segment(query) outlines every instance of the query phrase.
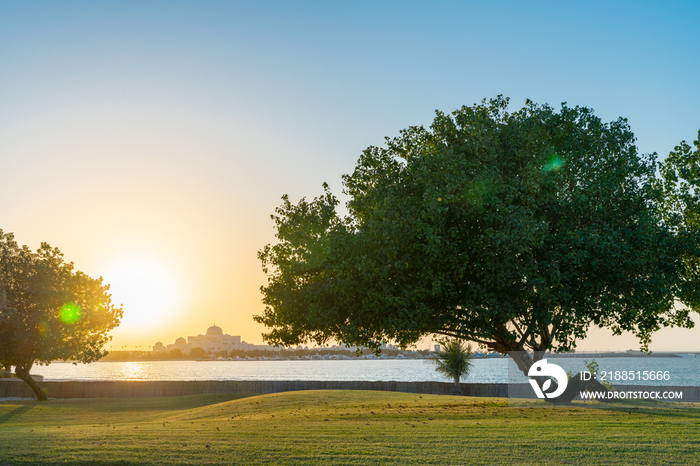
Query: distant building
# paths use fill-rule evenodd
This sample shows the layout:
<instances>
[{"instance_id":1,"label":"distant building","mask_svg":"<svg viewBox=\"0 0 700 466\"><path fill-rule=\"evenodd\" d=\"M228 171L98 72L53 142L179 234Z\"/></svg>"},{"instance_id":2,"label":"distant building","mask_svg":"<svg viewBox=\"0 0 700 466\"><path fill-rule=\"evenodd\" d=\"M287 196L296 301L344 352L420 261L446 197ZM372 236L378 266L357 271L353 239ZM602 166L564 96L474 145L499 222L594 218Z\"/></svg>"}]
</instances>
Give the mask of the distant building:
<instances>
[{"instance_id":1,"label":"distant building","mask_svg":"<svg viewBox=\"0 0 700 466\"><path fill-rule=\"evenodd\" d=\"M175 343L166 346L161 342L157 342L153 348L153 352L158 353L168 353L175 349L179 349L183 354L188 354L195 348L201 348L209 353L217 353L223 351L228 353L234 350L240 350L249 351L257 349L272 350L279 350L277 348L266 345L253 345L241 340L241 336L226 335L220 327L214 325L209 327L204 335L200 334L196 336L188 336L187 340L181 337L175 340Z\"/></svg>"},{"instance_id":2,"label":"distant building","mask_svg":"<svg viewBox=\"0 0 700 466\"><path fill-rule=\"evenodd\" d=\"M188 336L188 344L190 348L200 347L206 351L214 353L221 351L229 352L234 349L248 349L242 346L249 346L244 341L242 345L241 336L233 336L223 333L223 329L215 325L208 328L205 335L200 334L196 336Z\"/></svg>"}]
</instances>

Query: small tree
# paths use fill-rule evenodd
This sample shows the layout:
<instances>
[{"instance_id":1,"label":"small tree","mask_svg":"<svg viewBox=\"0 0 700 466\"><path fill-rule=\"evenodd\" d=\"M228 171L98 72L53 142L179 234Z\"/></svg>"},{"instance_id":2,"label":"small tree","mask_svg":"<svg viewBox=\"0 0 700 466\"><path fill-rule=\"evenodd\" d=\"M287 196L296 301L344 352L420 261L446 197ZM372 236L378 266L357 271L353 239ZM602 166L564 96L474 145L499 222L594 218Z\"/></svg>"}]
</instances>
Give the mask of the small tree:
<instances>
[{"instance_id":1,"label":"small tree","mask_svg":"<svg viewBox=\"0 0 700 466\"><path fill-rule=\"evenodd\" d=\"M207 351L200 347L196 347L191 350L189 354L190 358L201 359L201 358L205 358L208 356Z\"/></svg>"},{"instance_id":2,"label":"small tree","mask_svg":"<svg viewBox=\"0 0 700 466\"><path fill-rule=\"evenodd\" d=\"M440 352L434 354L432 360L436 367L436 371L440 373L447 378L454 380L455 384L455 395L460 395L459 383L461 378L466 378L471 370L472 364L472 350L471 346L458 339L444 341Z\"/></svg>"},{"instance_id":3,"label":"small tree","mask_svg":"<svg viewBox=\"0 0 700 466\"><path fill-rule=\"evenodd\" d=\"M102 349L110 337L106 334L119 324L123 310L112 305L108 285L103 285L102 278L94 279L79 271L75 271L72 263L65 263L61 252L45 243L35 252L24 246L20 248L11 233L4 234L0 229L0 319L3 323L0 333L0 366L9 367L14 366L16 375L30 386L39 400L47 400L47 394L35 382L29 373L34 363L47 364L54 360L61 360L87 363L98 360L108 353Z\"/></svg>"}]
</instances>

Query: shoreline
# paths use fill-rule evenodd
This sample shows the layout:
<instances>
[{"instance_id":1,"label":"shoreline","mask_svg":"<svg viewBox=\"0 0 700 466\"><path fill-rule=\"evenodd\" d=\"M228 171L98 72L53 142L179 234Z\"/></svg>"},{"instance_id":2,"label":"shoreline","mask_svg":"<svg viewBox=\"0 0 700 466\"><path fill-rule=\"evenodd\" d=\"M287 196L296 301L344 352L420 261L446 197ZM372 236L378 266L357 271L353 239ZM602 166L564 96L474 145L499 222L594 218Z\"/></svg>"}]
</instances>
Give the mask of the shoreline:
<instances>
[{"instance_id":1,"label":"shoreline","mask_svg":"<svg viewBox=\"0 0 700 466\"><path fill-rule=\"evenodd\" d=\"M144 355L140 357L114 358L107 357L91 363L130 362L236 362L283 361L356 361L411 360L430 360L431 356L424 356L420 355L399 357L395 356L379 357L369 357L365 355L357 357L325 357L318 355L314 355L299 357L275 357L261 356L242 358L155 358ZM600 352L565 353L548 353L543 357L552 359L565 358L573 359L596 358L680 358L688 356L699 356L700 352L687 352L683 351L673 352L655 352L648 354L637 352L620 352L602 351ZM498 355L500 356L475 356L474 360L508 359L508 356ZM55 360L50 364L74 364L70 361Z\"/></svg>"}]
</instances>

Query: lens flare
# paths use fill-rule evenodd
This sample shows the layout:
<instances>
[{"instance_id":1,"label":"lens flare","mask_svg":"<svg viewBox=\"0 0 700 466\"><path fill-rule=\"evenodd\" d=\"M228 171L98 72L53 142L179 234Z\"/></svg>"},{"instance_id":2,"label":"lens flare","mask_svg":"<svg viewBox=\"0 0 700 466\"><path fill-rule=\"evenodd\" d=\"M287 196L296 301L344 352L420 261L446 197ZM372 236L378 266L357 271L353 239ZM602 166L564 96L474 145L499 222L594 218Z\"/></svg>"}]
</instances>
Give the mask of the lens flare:
<instances>
[{"instance_id":1,"label":"lens flare","mask_svg":"<svg viewBox=\"0 0 700 466\"><path fill-rule=\"evenodd\" d=\"M553 155L550 159L549 163L548 163L542 168L546 171L559 171L563 165L563 162L559 156L555 155Z\"/></svg>"},{"instance_id":2,"label":"lens flare","mask_svg":"<svg viewBox=\"0 0 700 466\"><path fill-rule=\"evenodd\" d=\"M82 316L82 312L78 305L74 303L65 303L61 308L59 316L60 320L65 324L73 325L79 321Z\"/></svg>"}]
</instances>

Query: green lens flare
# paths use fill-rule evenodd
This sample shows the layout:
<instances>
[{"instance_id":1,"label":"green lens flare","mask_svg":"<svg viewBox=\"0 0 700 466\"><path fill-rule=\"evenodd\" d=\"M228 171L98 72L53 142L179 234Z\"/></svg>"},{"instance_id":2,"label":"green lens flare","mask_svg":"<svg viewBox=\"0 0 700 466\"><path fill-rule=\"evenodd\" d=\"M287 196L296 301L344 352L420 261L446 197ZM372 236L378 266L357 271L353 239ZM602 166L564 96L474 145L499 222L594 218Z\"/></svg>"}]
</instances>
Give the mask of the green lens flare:
<instances>
[{"instance_id":1,"label":"green lens flare","mask_svg":"<svg viewBox=\"0 0 700 466\"><path fill-rule=\"evenodd\" d=\"M65 303L61 308L59 316L60 320L65 324L69 324L71 325L77 323L80 319L82 315L82 312L77 304L73 303Z\"/></svg>"},{"instance_id":2,"label":"green lens flare","mask_svg":"<svg viewBox=\"0 0 700 466\"><path fill-rule=\"evenodd\" d=\"M559 171L563 165L563 161L557 155L553 155L550 159L549 163L548 163L542 168L546 171Z\"/></svg>"}]
</instances>

